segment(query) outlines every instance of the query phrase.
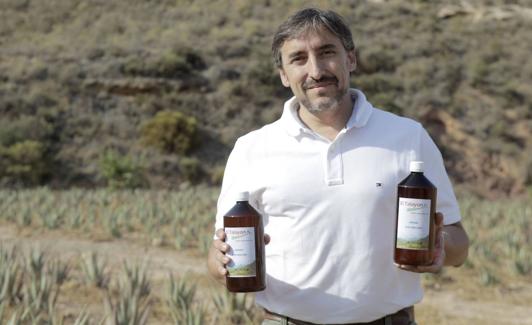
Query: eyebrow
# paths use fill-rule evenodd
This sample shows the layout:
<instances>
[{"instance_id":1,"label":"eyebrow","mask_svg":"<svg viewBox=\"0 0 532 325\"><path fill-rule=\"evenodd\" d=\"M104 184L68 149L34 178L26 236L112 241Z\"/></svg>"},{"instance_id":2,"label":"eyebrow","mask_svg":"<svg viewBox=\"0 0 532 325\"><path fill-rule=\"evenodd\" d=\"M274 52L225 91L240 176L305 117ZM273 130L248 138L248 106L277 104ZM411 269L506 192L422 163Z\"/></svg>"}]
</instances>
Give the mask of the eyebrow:
<instances>
[{"instance_id":1,"label":"eyebrow","mask_svg":"<svg viewBox=\"0 0 532 325\"><path fill-rule=\"evenodd\" d=\"M331 43L330 43L328 44L323 45L318 48L319 51L330 49L335 49L336 47L337 46Z\"/></svg>"},{"instance_id":2,"label":"eyebrow","mask_svg":"<svg viewBox=\"0 0 532 325\"><path fill-rule=\"evenodd\" d=\"M329 49L335 49L336 47L337 46L331 43L327 43L329 44L325 44L317 48L318 51L321 51ZM292 53L291 52L288 56L288 59L292 59L305 53L305 51L297 51Z\"/></svg>"}]
</instances>

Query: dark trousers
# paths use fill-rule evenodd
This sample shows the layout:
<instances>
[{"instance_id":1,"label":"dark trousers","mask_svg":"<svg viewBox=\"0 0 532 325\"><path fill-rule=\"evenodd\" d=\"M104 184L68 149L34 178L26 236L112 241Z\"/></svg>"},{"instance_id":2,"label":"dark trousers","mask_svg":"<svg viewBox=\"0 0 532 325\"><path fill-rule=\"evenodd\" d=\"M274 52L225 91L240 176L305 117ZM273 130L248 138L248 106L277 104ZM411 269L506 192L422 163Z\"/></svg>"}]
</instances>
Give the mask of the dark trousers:
<instances>
[{"instance_id":1,"label":"dark trousers","mask_svg":"<svg viewBox=\"0 0 532 325\"><path fill-rule=\"evenodd\" d=\"M414 312L413 307L409 307L402 309L395 313L374 321L366 323L362 323L344 324L342 325L416 325L414 318ZM317 324L295 319L282 315L281 315L265 310L265 318L261 325L321 325ZM327 323L322 325L328 325Z\"/></svg>"}]
</instances>

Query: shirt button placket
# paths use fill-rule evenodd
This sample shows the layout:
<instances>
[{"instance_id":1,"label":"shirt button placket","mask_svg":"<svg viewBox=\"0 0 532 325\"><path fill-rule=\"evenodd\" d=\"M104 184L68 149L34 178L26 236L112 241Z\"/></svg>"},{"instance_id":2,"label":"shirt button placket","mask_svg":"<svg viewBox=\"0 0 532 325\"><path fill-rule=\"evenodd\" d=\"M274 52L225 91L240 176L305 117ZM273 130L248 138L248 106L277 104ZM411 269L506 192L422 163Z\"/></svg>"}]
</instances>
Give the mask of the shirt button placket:
<instances>
[{"instance_id":1,"label":"shirt button placket","mask_svg":"<svg viewBox=\"0 0 532 325\"><path fill-rule=\"evenodd\" d=\"M340 143L339 139L337 139L329 145L327 150L326 159L326 181L329 186L338 185L343 184L343 166L340 147Z\"/></svg>"}]
</instances>

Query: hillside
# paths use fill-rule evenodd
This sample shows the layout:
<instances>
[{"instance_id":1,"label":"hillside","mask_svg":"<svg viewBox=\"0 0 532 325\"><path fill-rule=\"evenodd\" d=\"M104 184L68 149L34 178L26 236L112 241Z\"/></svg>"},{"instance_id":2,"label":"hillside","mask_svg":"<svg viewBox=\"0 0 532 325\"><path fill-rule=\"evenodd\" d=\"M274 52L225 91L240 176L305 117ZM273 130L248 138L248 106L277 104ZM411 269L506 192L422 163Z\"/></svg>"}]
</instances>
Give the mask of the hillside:
<instances>
[{"instance_id":1,"label":"hillside","mask_svg":"<svg viewBox=\"0 0 532 325\"><path fill-rule=\"evenodd\" d=\"M246 132L274 120L280 115L282 102L291 94L280 83L271 62L269 47L275 27L293 11L304 6L327 7L329 1L162 1L0 0L0 182L2 186L25 186L46 185L57 188L102 186L127 187L175 188L184 182L219 184L226 158L236 138ZM426 1L335 1L334 8L350 23L358 50L359 68L352 77L352 85L365 91L374 105L422 121L441 148L453 181L485 197L523 194L532 184L532 139L530 132L532 120L532 63L529 59L532 47L532 7L528 1L446 1L436 5Z\"/></svg>"}]
</instances>

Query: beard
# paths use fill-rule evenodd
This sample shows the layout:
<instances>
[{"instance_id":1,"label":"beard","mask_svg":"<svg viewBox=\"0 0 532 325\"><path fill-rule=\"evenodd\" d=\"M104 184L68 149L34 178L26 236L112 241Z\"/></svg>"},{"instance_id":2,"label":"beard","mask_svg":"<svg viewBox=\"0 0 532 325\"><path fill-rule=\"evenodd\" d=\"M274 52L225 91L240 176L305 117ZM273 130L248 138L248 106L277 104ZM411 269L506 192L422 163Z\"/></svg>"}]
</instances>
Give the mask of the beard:
<instances>
[{"instance_id":1,"label":"beard","mask_svg":"<svg viewBox=\"0 0 532 325\"><path fill-rule=\"evenodd\" d=\"M347 89L342 89L338 88L338 82L337 78L330 76L332 77L324 77L318 81L311 80L304 83L303 88L306 92L317 84L324 83L333 83L335 87L334 93L328 96L320 96L312 100L306 95L300 101L303 106L307 108L308 111L312 113L317 113L337 109L341 101L347 93Z\"/></svg>"}]
</instances>

